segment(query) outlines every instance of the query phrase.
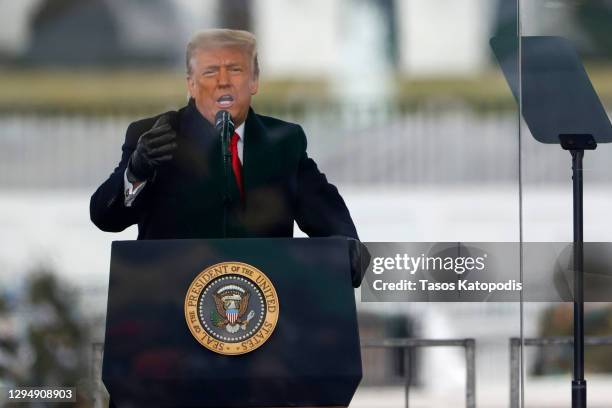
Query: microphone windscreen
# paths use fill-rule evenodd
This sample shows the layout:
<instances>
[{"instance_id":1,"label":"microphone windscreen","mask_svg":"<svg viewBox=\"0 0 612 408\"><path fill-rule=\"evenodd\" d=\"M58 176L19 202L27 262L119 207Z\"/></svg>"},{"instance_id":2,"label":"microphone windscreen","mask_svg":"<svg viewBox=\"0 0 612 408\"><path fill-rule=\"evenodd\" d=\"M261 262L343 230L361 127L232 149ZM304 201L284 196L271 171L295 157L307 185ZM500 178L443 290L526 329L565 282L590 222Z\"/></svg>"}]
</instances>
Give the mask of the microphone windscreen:
<instances>
[{"instance_id":1,"label":"microphone windscreen","mask_svg":"<svg viewBox=\"0 0 612 408\"><path fill-rule=\"evenodd\" d=\"M215 127L222 137L224 132L227 132L230 137L234 130L234 124L232 120L229 112L225 110L221 110L216 113L215 119Z\"/></svg>"}]
</instances>

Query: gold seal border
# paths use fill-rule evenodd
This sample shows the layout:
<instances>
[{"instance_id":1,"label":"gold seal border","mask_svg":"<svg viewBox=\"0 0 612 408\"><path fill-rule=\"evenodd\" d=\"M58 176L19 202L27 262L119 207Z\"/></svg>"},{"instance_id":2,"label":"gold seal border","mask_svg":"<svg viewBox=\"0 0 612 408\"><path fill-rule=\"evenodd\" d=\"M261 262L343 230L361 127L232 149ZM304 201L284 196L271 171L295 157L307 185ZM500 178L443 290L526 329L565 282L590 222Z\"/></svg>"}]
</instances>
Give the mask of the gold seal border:
<instances>
[{"instance_id":1,"label":"gold seal border","mask_svg":"<svg viewBox=\"0 0 612 408\"><path fill-rule=\"evenodd\" d=\"M273 333L277 323L279 314L279 302L277 293L270 279L261 271L252 265L241 262L226 261L209 266L198 274L189 286L185 297L184 308L186 323L193 337L204 347L216 353L224 355L239 355L248 353L256 349L265 343ZM250 279L260 290L266 302L266 313L262 324L258 331L245 341L238 343L230 343L219 340L209 335L200 322L198 316L198 301L203 290L212 280L225 275L237 275Z\"/></svg>"}]
</instances>

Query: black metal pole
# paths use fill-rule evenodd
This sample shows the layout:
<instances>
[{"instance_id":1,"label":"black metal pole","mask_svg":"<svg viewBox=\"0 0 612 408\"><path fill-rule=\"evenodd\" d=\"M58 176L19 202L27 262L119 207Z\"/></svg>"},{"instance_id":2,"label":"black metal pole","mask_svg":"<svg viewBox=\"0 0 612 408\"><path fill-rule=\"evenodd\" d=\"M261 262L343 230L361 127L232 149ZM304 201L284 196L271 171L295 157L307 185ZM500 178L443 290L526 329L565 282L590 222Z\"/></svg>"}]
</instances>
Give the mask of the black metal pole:
<instances>
[{"instance_id":1,"label":"black metal pole","mask_svg":"<svg viewBox=\"0 0 612 408\"><path fill-rule=\"evenodd\" d=\"M570 150L572 158L573 200L573 224L574 234L573 245L574 267L574 350L573 369L572 392L572 408L586 408L586 392L587 388L584 376L584 303L583 280L583 270L584 266L583 259L583 168L583 163L584 150L578 149Z\"/></svg>"},{"instance_id":2,"label":"black metal pole","mask_svg":"<svg viewBox=\"0 0 612 408\"><path fill-rule=\"evenodd\" d=\"M586 397L587 387L584 375L584 291L583 284L584 264L583 231L583 162L584 150L596 150L597 144L592 134L560 134L559 139L563 149L570 151L572 158L573 204L573 226L574 234L573 238L574 276L574 328L573 351L572 408L587 408Z\"/></svg>"}]
</instances>

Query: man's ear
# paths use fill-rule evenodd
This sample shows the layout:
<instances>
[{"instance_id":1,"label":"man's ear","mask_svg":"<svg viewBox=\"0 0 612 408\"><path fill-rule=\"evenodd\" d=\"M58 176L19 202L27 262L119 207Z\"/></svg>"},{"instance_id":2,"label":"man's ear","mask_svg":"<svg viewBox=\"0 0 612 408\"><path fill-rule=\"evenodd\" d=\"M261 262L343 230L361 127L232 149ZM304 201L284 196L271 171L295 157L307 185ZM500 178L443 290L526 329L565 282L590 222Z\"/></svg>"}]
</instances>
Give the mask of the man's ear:
<instances>
[{"instance_id":1,"label":"man's ear","mask_svg":"<svg viewBox=\"0 0 612 408\"><path fill-rule=\"evenodd\" d=\"M189 94L192 98L194 98L195 86L195 81L192 75L188 75L186 78L187 89Z\"/></svg>"},{"instance_id":2,"label":"man's ear","mask_svg":"<svg viewBox=\"0 0 612 408\"><path fill-rule=\"evenodd\" d=\"M250 81L249 87L251 95L255 95L258 91L259 83L259 78L257 77Z\"/></svg>"}]
</instances>

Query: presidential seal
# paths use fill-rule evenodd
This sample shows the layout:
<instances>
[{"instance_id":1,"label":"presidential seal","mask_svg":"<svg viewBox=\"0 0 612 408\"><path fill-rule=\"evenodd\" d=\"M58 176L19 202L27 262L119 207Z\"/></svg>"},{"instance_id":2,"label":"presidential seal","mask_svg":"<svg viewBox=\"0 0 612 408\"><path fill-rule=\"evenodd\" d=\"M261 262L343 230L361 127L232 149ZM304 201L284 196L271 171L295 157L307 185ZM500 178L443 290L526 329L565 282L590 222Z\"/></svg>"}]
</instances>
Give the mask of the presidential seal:
<instances>
[{"instance_id":1,"label":"presidential seal","mask_svg":"<svg viewBox=\"0 0 612 408\"><path fill-rule=\"evenodd\" d=\"M235 355L244 354L254 350L266 342L272 334L278 321L279 305L276 290L266 275L253 266L238 262L224 262L209 267L198 274L189 287L185 299L184 309L187 325L194 338L203 346L214 352L225 355Z\"/></svg>"}]
</instances>

